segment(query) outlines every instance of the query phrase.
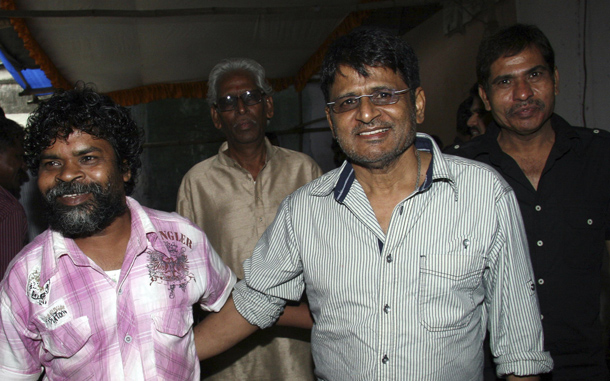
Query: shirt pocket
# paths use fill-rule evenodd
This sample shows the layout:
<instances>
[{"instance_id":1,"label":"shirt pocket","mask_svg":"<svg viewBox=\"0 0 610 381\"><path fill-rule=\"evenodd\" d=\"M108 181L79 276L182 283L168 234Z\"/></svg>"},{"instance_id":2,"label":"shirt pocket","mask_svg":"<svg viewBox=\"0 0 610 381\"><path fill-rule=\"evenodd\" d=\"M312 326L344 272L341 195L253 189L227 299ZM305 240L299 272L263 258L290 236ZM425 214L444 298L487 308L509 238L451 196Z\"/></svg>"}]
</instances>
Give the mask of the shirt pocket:
<instances>
[{"instance_id":1,"label":"shirt pocket","mask_svg":"<svg viewBox=\"0 0 610 381\"><path fill-rule=\"evenodd\" d=\"M477 288L481 287L485 261L481 255L450 253L446 254L434 254L420 257L420 279L418 300L419 308L419 321L428 331L447 331L463 328L469 324L479 302L474 300L474 293Z\"/></svg>"},{"instance_id":2,"label":"shirt pocket","mask_svg":"<svg viewBox=\"0 0 610 381\"><path fill-rule=\"evenodd\" d=\"M89 365L93 356L93 346L86 346L92 335L91 330L87 316L82 316L73 320L67 322L58 327L51 330L41 330L40 333L44 350L48 353L42 354L41 358L47 367L50 361L51 371L46 371L54 377L62 378L83 380L92 378L92 372Z\"/></svg>"},{"instance_id":3,"label":"shirt pocket","mask_svg":"<svg viewBox=\"0 0 610 381\"><path fill-rule=\"evenodd\" d=\"M184 380L193 379L197 361L193 335L192 331L193 321L192 307L185 307L181 306L167 310L158 312L152 315L154 350L156 367L160 379L177 379Z\"/></svg>"},{"instance_id":4,"label":"shirt pocket","mask_svg":"<svg viewBox=\"0 0 610 381\"><path fill-rule=\"evenodd\" d=\"M573 234L568 234L563 237L564 243L561 247L563 248L563 255L567 264L574 269L597 271L601 265L601 255L604 251L605 239L603 207L592 208L590 205L587 207L580 207L574 206L565 208L565 217L569 226L572 230Z\"/></svg>"}]
</instances>

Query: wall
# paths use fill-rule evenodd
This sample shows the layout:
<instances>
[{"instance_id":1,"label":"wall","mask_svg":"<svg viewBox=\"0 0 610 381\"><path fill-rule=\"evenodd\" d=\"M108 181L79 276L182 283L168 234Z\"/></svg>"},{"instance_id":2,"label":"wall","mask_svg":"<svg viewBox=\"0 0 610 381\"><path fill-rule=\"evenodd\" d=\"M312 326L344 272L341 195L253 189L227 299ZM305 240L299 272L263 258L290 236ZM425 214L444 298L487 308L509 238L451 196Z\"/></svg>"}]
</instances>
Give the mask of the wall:
<instances>
[{"instance_id":1,"label":"wall","mask_svg":"<svg viewBox=\"0 0 610 381\"><path fill-rule=\"evenodd\" d=\"M485 20L496 20L507 25L515 22L514 1L500 1L495 6L493 15L481 14L474 20L466 24L461 32L455 32L446 36L443 31L444 15L441 11L406 34L404 38L414 49L420 61L420 72L422 87L425 91L427 103L424 123L419 127L419 131L439 136L445 145L451 144L455 136L456 114L458 106L468 95L469 88L476 82L476 74L475 63L477 50L486 28Z\"/></svg>"},{"instance_id":2,"label":"wall","mask_svg":"<svg viewBox=\"0 0 610 381\"><path fill-rule=\"evenodd\" d=\"M584 0L564 1L542 0L517 0L516 4L517 18L519 22L537 25L549 39L555 51L556 61L560 76L560 93L557 99L555 111L572 124L609 130L610 112L608 90L610 86L610 22L610 0Z\"/></svg>"}]
</instances>

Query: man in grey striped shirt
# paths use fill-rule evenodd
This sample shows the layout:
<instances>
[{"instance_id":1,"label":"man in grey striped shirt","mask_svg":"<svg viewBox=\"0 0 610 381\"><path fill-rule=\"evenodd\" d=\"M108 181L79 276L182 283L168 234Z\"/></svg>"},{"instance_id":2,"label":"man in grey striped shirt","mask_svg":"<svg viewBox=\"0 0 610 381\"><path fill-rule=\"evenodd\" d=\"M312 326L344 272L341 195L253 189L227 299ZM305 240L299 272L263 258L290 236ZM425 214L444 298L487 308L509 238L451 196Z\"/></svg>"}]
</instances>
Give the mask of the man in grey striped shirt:
<instances>
[{"instance_id":1,"label":"man in grey striped shirt","mask_svg":"<svg viewBox=\"0 0 610 381\"><path fill-rule=\"evenodd\" d=\"M499 175L484 164L443 154L428 135L415 133L416 124L424 120L425 94L419 83L418 60L407 42L380 30L360 29L336 41L327 53L322 70L322 87L327 103L326 112L333 134L349 159L344 165L301 188L283 200L275 220L260 239L252 257L244 263L245 280L239 283L223 310L196 328L198 354L203 358L217 353L257 329L274 325L288 300L298 300L306 290L313 318L312 349L318 379L334 380L478 380L482 378L484 335L488 329L499 376L533 378L552 369L552 359L543 349L540 315L522 221L513 191Z\"/></svg>"}]
</instances>

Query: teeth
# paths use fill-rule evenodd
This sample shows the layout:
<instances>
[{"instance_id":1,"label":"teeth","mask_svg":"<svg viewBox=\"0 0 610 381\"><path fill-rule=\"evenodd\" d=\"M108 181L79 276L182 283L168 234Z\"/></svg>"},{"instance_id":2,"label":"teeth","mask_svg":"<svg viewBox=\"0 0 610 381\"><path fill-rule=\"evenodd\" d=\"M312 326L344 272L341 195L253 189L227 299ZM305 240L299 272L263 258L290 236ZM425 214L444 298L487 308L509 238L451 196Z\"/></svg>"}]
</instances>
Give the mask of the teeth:
<instances>
[{"instance_id":1,"label":"teeth","mask_svg":"<svg viewBox=\"0 0 610 381\"><path fill-rule=\"evenodd\" d=\"M377 130L365 132L360 133L359 135L372 135L388 131L389 129L386 128L384 129Z\"/></svg>"},{"instance_id":2,"label":"teeth","mask_svg":"<svg viewBox=\"0 0 610 381\"><path fill-rule=\"evenodd\" d=\"M79 196L82 194L66 194L68 195L64 195L61 197L65 197L74 198Z\"/></svg>"}]
</instances>

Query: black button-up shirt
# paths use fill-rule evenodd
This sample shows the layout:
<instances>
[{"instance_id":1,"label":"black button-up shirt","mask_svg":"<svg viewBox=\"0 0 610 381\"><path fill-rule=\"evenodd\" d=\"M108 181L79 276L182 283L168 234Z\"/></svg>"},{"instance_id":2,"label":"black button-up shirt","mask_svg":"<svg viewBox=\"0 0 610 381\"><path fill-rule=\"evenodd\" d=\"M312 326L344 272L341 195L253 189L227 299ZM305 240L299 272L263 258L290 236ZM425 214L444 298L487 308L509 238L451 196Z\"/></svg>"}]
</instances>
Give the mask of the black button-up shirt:
<instances>
[{"instance_id":1,"label":"black button-up shirt","mask_svg":"<svg viewBox=\"0 0 610 381\"><path fill-rule=\"evenodd\" d=\"M540 303L545 339L545 349L550 351L555 363L554 380L565 379L608 380L608 370L605 363L600 318L601 270L603 255L606 255L605 241L610 239L610 133L600 130L573 127L555 113L550 120L556 135L554 145L549 155L536 191L514 159L502 151L497 141L500 129L493 121L486 134L464 145L452 147L447 153L477 160L489 164L503 175L516 193L525 225Z\"/></svg>"}]
</instances>

